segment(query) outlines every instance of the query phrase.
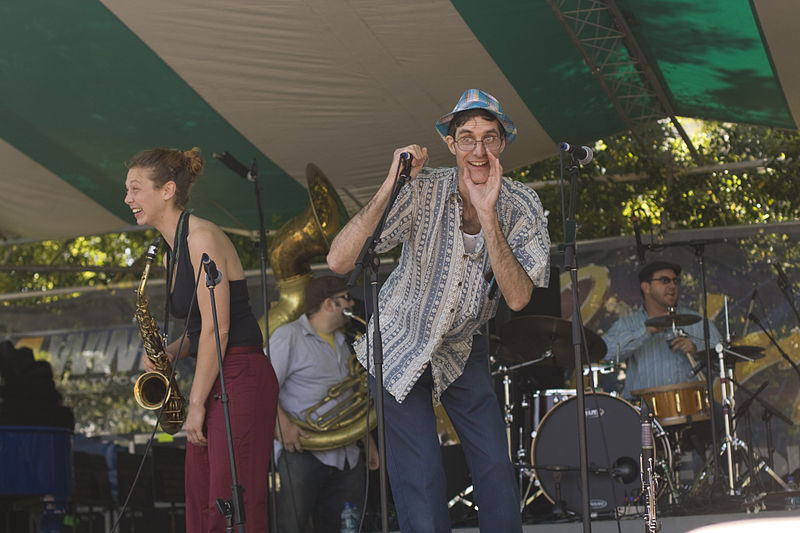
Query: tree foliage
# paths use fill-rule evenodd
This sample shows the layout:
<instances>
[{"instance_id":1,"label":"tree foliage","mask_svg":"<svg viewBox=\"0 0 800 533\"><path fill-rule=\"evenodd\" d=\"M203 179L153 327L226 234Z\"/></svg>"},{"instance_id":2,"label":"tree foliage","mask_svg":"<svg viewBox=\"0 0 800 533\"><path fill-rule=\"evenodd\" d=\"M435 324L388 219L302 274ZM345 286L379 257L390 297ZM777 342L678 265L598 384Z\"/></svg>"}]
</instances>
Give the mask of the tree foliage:
<instances>
[{"instance_id":1,"label":"tree foliage","mask_svg":"<svg viewBox=\"0 0 800 533\"><path fill-rule=\"evenodd\" d=\"M703 167L718 165L718 169L698 172L687 147L676 134L669 122L660 122L638 137L649 139L647 146L641 147L629 133L597 141L594 146L596 153L594 160L580 170L575 216L578 226L578 239L591 239L629 234L633 231L631 215L637 214L645 227L659 233L669 230L777 222L798 219L800 203L794 193L800 184L800 163L796 157L800 150L800 134L771 128L712 122L696 122L691 139L703 159ZM526 182L558 180L560 176L559 156L514 171L511 177ZM548 186L538 190L543 206L552 212L550 230L554 243L563 239L560 187ZM723 167L754 160L768 160L763 166L737 169ZM565 171L566 196L569 196L569 178Z\"/></svg>"}]
</instances>

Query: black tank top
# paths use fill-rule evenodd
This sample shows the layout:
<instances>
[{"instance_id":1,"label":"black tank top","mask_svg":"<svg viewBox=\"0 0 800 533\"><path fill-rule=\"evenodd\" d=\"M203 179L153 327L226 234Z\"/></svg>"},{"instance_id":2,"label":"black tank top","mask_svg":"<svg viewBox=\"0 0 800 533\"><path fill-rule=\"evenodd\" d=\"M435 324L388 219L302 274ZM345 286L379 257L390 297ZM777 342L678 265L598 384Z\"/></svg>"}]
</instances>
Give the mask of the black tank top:
<instances>
[{"instance_id":1,"label":"black tank top","mask_svg":"<svg viewBox=\"0 0 800 533\"><path fill-rule=\"evenodd\" d=\"M174 288L170 296L170 315L180 319L186 319L188 323L189 354L196 356L202 323L199 307L196 300L192 302L196 280L187 244L188 224L187 220L178 239L178 256L176 260L177 266L175 277ZM228 347L239 346L260 346L264 343L259 325L252 312L249 302L246 279L229 281L230 303L230 317ZM205 276L201 276L200 283L205 284ZM191 311L188 307L192 304Z\"/></svg>"}]
</instances>

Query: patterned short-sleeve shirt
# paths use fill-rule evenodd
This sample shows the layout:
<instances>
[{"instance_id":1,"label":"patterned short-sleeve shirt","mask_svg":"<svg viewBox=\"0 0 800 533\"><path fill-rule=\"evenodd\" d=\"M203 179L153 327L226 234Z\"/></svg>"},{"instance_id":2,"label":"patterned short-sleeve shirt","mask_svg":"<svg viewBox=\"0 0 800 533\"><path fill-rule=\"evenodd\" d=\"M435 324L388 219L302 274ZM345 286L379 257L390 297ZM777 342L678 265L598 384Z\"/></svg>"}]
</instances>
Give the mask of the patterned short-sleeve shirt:
<instances>
[{"instance_id":1,"label":"patterned short-sleeve shirt","mask_svg":"<svg viewBox=\"0 0 800 533\"><path fill-rule=\"evenodd\" d=\"M473 334L495 314L499 301L484 240L480 240L472 253L466 252L461 234L462 208L459 194L456 168L425 169L400 192L388 216L376 248L380 253L402 243L402 253L398 264L381 289L379 301L383 354L384 388L401 403L429 363L434 381L434 394L437 401L444 390L461 375L471 349ZM535 191L523 184L504 178L496 207L501 229L518 261L537 287L546 287L549 281L549 238L544 210ZM366 364L366 341L372 342L371 330L368 326L369 338L365 335L354 345L361 364Z\"/></svg>"}]
</instances>

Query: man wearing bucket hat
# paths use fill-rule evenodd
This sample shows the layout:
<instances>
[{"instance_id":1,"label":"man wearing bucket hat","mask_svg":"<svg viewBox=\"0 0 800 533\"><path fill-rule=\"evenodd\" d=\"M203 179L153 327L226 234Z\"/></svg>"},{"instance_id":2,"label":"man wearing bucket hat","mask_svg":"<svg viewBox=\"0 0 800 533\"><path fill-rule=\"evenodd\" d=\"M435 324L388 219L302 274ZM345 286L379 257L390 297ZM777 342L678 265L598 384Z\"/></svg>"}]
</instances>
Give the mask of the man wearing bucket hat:
<instances>
[{"instance_id":1,"label":"man wearing bucket hat","mask_svg":"<svg viewBox=\"0 0 800 533\"><path fill-rule=\"evenodd\" d=\"M424 168L428 149L412 143L396 150L387 176L373 199L345 226L332 243L327 262L332 270L342 273L350 271L365 241L373 232L387 206L403 152L412 155L411 182L402 188L387 217L375 249L382 253L401 243L404 249L399 262L381 290L379 301L384 358L384 400L389 478L402 532L450 531L444 474L431 396L445 408L459 436L471 471L481 531L522 531L515 472L509 458L503 420L488 370L489 340L479 331L496 312L501 294L511 309L520 310L528 304L534 287L544 287L548 284L550 244L543 207L533 189L503 177L499 158L518 132L496 98L479 89L468 89L454 108L436 122L436 128L455 159L455 168ZM361 362L366 363L366 343L364 337L355 346Z\"/></svg>"}]
</instances>

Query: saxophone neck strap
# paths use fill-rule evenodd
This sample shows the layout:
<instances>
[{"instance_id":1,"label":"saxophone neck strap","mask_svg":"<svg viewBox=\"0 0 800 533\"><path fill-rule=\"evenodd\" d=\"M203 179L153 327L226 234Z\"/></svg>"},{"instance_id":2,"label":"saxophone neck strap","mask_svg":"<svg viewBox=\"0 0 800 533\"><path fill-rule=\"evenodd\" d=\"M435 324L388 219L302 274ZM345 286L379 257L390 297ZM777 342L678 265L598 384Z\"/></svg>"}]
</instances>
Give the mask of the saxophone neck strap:
<instances>
[{"instance_id":1,"label":"saxophone neck strap","mask_svg":"<svg viewBox=\"0 0 800 533\"><path fill-rule=\"evenodd\" d=\"M164 325L163 329L165 338L168 338L168 331L170 312L170 304L173 278L175 274L177 259L179 255L181 242L183 241L183 233L189 216L192 211L191 209L186 209L180 215L176 230L172 247L167 246L165 251L167 259L166 282L166 291L164 321Z\"/></svg>"}]
</instances>

